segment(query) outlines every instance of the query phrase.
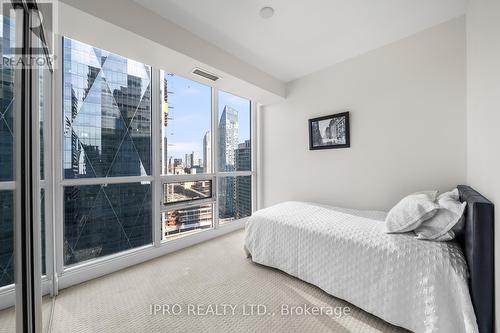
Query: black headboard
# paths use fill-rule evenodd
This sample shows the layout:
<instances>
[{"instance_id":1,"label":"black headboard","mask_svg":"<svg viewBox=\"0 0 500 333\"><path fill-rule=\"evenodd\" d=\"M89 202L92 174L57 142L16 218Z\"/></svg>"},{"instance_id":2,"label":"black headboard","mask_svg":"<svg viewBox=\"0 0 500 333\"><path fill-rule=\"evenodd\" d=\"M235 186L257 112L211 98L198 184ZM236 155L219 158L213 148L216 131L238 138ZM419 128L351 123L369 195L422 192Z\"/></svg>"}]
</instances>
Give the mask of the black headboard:
<instances>
[{"instance_id":1,"label":"black headboard","mask_svg":"<svg viewBox=\"0 0 500 333\"><path fill-rule=\"evenodd\" d=\"M456 237L462 246L469 270L470 276L470 292L480 333L490 333L494 332L494 207L491 202L469 186L459 185L460 200L467 203L465 215L466 219L464 233Z\"/></svg>"}]
</instances>

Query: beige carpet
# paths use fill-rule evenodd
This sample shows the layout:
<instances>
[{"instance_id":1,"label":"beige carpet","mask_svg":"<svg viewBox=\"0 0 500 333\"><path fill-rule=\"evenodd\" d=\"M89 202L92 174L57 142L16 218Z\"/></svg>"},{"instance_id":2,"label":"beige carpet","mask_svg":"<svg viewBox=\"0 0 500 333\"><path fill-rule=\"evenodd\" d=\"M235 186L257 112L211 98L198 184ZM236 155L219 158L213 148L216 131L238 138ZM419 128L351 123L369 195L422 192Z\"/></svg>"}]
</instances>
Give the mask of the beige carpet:
<instances>
[{"instance_id":1,"label":"beige carpet","mask_svg":"<svg viewBox=\"0 0 500 333\"><path fill-rule=\"evenodd\" d=\"M15 328L16 322L14 306L10 308L0 311L0 333L14 333L16 332ZM49 328L52 305L52 299L47 296L42 298L42 326L43 332L48 332Z\"/></svg>"},{"instance_id":2,"label":"beige carpet","mask_svg":"<svg viewBox=\"0 0 500 333\"><path fill-rule=\"evenodd\" d=\"M242 248L244 232L238 231L233 233L163 257L61 291L55 302L51 332L267 332L405 332L400 328L394 327L377 318L327 294L321 290L277 270L255 264L246 258ZM290 305L310 305L323 307L325 313L321 315L282 316L281 304ZM168 305L179 304L181 313L177 315L151 314L150 306L155 303ZM338 317L327 314L327 307L346 307L350 307L350 314ZM250 315L250 304L261 304L261 311L267 310L264 315ZM207 305L219 305L218 313L211 315ZM203 305L199 312L195 309L197 304ZM225 316L221 307L227 303ZM233 316L230 306L236 306Z\"/></svg>"}]
</instances>

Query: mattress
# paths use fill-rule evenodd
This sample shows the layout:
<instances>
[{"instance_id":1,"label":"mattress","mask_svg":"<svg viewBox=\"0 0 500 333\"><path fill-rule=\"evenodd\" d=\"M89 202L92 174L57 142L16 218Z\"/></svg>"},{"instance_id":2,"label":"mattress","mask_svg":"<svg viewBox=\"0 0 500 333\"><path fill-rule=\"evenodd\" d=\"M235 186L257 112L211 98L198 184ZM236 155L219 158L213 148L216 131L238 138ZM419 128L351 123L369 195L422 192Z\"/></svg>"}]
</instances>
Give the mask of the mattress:
<instances>
[{"instance_id":1,"label":"mattress","mask_svg":"<svg viewBox=\"0 0 500 333\"><path fill-rule=\"evenodd\" d=\"M254 262L276 268L316 286L334 296L345 300L368 312L377 316L390 323L415 332L478 332L477 326L468 288L467 265L459 245L453 242L437 242L418 240L411 234L387 234L383 232L385 213L376 211L361 211L301 202L285 202L256 212L246 223L245 249Z\"/></svg>"}]
</instances>

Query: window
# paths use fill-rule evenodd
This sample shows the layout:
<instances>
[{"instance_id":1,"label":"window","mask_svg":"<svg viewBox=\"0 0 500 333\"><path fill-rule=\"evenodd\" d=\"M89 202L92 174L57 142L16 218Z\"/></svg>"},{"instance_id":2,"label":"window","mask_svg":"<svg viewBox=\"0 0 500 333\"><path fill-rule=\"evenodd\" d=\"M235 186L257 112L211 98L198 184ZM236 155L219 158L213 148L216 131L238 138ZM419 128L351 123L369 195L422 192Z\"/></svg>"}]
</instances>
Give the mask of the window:
<instances>
[{"instance_id":1,"label":"window","mask_svg":"<svg viewBox=\"0 0 500 333\"><path fill-rule=\"evenodd\" d=\"M13 204L14 187L13 170L13 124L14 94L15 90L14 85L15 80L14 75L14 68L10 67L7 63L1 65L0 96L0 287L14 283L13 251L14 247L14 235L13 231L14 225L13 213L14 209ZM2 28L0 31L0 50L3 59L5 49L11 45L13 46L14 29L15 29L13 21L9 16L0 16L0 24Z\"/></svg>"},{"instance_id":2,"label":"window","mask_svg":"<svg viewBox=\"0 0 500 333\"><path fill-rule=\"evenodd\" d=\"M243 218L251 215L252 211L252 153L251 130L251 105L249 100L233 95L221 90L218 95L218 111L219 115L218 124L218 163L221 174L218 180L219 223L223 224L233 220Z\"/></svg>"},{"instance_id":3,"label":"window","mask_svg":"<svg viewBox=\"0 0 500 333\"><path fill-rule=\"evenodd\" d=\"M211 125L212 91L210 87L201 84L170 73L163 73L163 99L162 108L163 114L162 125L162 173L169 175L201 174L212 172L211 144Z\"/></svg>"},{"instance_id":4,"label":"window","mask_svg":"<svg viewBox=\"0 0 500 333\"><path fill-rule=\"evenodd\" d=\"M64 208L64 265L70 265L152 243L152 227L151 170L151 68L146 65L68 38L64 38L63 80L64 148L63 162Z\"/></svg>"},{"instance_id":5,"label":"window","mask_svg":"<svg viewBox=\"0 0 500 333\"><path fill-rule=\"evenodd\" d=\"M138 247L152 242L151 221L151 184L131 183L121 184L70 186L64 188L64 210L65 214L64 243L64 264L68 265Z\"/></svg>"},{"instance_id":6,"label":"window","mask_svg":"<svg viewBox=\"0 0 500 333\"><path fill-rule=\"evenodd\" d=\"M174 182L164 184L164 192L165 194L164 201L167 205L170 203L176 203L203 199L207 199L212 197L212 180L204 180L202 181L196 181Z\"/></svg>"},{"instance_id":7,"label":"window","mask_svg":"<svg viewBox=\"0 0 500 333\"><path fill-rule=\"evenodd\" d=\"M64 179L124 176L143 176L151 174L151 102L150 83L151 71L149 66L134 61L67 38L64 38Z\"/></svg>"},{"instance_id":8,"label":"window","mask_svg":"<svg viewBox=\"0 0 500 333\"><path fill-rule=\"evenodd\" d=\"M174 74L162 72L162 169L163 173L162 220L163 239L167 240L186 232L209 228L252 215L252 154L251 131L251 105L249 100L218 90L218 108L212 106L212 88ZM214 217L213 210L218 199L218 214ZM212 125L211 118L216 113L216 122ZM212 136L212 126L217 134L217 139ZM216 153L211 152L216 148Z\"/></svg>"},{"instance_id":9,"label":"window","mask_svg":"<svg viewBox=\"0 0 500 333\"><path fill-rule=\"evenodd\" d=\"M166 72L161 71L162 85L162 139L161 152L162 160L161 167L163 176L162 239L167 240L190 232L213 227L213 209L215 201L213 194L212 127L212 88L194 81Z\"/></svg>"},{"instance_id":10,"label":"window","mask_svg":"<svg viewBox=\"0 0 500 333\"><path fill-rule=\"evenodd\" d=\"M161 242L217 227L222 224L252 215L253 190L251 104L248 100L166 71L155 71L150 66L68 38L63 38L63 65L62 170L58 177L63 177L60 193L63 201L62 260L65 267L148 245L160 246Z\"/></svg>"},{"instance_id":11,"label":"window","mask_svg":"<svg viewBox=\"0 0 500 333\"><path fill-rule=\"evenodd\" d=\"M169 239L174 238L171 236L178 236L182 233L200 230L212 227L213 221L213 204L204 204L206 205L193 206L189 206L182 208L172 209L162 214L164 223L164 238Z\"/></svg>"}]
</instances>

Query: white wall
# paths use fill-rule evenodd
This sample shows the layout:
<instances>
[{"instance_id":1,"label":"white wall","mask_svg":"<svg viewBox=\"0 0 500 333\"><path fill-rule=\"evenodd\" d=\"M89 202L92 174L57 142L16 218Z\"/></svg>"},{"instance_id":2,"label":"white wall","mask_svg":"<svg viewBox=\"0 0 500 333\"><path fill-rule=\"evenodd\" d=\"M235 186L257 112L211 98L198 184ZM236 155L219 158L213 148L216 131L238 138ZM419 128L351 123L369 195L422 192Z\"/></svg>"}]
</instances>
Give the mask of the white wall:
<instances>
[{"instance_id":1,"label":"white wall","mask_svg":"<svg viewBox=\"0 0 500 333\"><path fill-rule=\"evenodd\" d=\"M262 202L264 206L287 200L305 200L349 207L383 209L388 209L407 193L424 189L446 190L466 181L466 129L465 20L463 16L410 37L289 83L287 101L267 106L261 115L263 146L260 178ZM351 110L351 149L308 151L308 118L340 112Z\"/></svg>"},{"instance_id":2,"label":"white wall","mask_svg":"<svg viewBox=\"0 0 500 333\"><path fill-rule=\"evenodd\" d=\"M467 148L467 175L468 183L474 187L497 205L500 205L500 2L496 0L469 0L467 14L467 129L468 133ZM500 228L498 224L495 231L496 285L496 308L497 332L499 327L500 309L498 302L500 295L500 240Z\"/></svg>"}]
</instances>

